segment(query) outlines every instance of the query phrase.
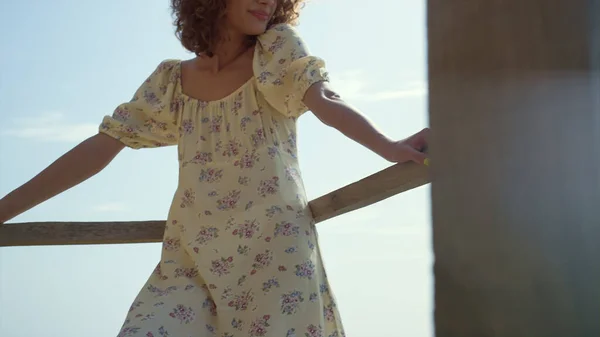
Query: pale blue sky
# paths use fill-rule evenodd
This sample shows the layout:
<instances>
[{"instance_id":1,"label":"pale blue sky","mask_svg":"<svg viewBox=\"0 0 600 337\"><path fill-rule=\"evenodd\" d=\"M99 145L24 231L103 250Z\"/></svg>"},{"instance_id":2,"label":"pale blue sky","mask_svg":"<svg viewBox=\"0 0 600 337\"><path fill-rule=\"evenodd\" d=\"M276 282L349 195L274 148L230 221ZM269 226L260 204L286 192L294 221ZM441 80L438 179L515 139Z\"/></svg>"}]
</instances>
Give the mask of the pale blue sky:
<instances>
[{"instance_id":1,"label":"pale blue sky","mask_svg":"<svg viewBox=\"0 0 600 337\"><path fill-rule=\"evenodd\" d=\"M78 142L95 133L101 118L127 99L161 60L168 58L189 58L173 35L167 0L105 0L98 2L71 0L0 1L0 197L25 182ZM432 290L429 187L423 187L318 225L324 258L349 337L432 337ZM426 79L425 0L312 0L304 10L299 29L313 53L326 59L335 87L392 137L402 138L427 126ZM159 259L160 244L92 246L0 248L0 337L97 337L116 336L130 304ZM94 178L18 217L14 222L63 220L67 221L164 219L176 186L177 165L175 148L144 150L125 150L110 166ZM312 199L387 167L388 163L324 125L309 113L299 120L299 151L307 192Z\"/></svg>"}]
</instances>

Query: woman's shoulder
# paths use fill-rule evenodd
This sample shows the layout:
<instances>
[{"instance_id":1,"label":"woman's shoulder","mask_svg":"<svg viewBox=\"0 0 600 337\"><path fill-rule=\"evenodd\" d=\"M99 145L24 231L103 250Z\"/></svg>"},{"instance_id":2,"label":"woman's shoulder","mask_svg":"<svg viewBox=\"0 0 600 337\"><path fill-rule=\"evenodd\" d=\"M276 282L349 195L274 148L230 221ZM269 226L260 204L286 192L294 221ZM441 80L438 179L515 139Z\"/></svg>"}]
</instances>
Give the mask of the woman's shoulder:
<instances>
[{"instance_id":1,"label":"woman's shoulder","mask_svg":"<svg viewBox=\"0 0 600 337\"><path fill-rule=\"evenodd\" d=\"M271 44L276 42L283 43L288 42L295 43L302 42L300 35L296 27L292 25L285 23L271 25L264 33L257 37L261 45L266 45Z\"/></svg>"},{"instance_id":2,"label":"woman's shoulder","mask_svg":"<svg viewBox=\"0 0 600 337\"><path fill-rule=\"evenodd\" d=\"M178 70L180 64L181 64L182 60L176 59L163 59L157 66L155 71L161 73L170 73L175 71Z\"/></svg>"},{"instance_id":3,"label":"woman's shoulder","mask_svg":"<svg viewBox=\"0 0 600 337\"><path fill-rule=\"evenodd\" d=\"M257 58L255 63L262 66L266 65L272 61L279 62L290 62L309 55L310 53L308 47L302 38L297 28L289 24L277 24L268 28L257 40Z\"/></svg>"},{"instance_id":4,"label":"woman's shoulder","mask_svg":"<svg viewBox=\"0 0 600 337\"><path fill-rule=\"evenodd\" d=\"M175 59L164 59L157 64L149 77L147 78L146 83L154 82L155 83L165 85L168 83L177 81L180 67L181 60Z\"/></svg>"}]
</instances>

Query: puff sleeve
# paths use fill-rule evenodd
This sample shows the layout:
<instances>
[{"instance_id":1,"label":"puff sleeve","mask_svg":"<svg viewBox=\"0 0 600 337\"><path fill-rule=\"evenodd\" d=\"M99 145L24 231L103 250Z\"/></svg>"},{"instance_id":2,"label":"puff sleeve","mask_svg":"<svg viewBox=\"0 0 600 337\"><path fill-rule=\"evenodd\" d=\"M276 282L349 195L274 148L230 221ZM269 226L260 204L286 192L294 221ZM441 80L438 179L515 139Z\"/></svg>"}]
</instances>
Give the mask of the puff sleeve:
<instances>
[{"instance_id":1,"label":"puff sleeve","mask_svg":"<svg viewBox=\"0 0 600 337\"><path fill-rule=\"evenodd\" d=\"M159 147L177 144L179 136L178 124L179 114L179 104L173 104L175 100L176 72L177 72L176 61L168 60L161 62L158 66L136 91L134 97L129 101L118 106L111 116L105 116L99 128L99 132L106 134L120 141L129 147L134 149Z\"/></svg>"},{"instance_id":2,"label":"puff sleeve","mask_svg":"<svg viewBox=\"0 0 600 337\"><path fill-rule=\"evenodd\" d=\"M329 80L324 60L310 55L307 47L295 28L287 24L280 24L270 28L263 34L258 36L253 66L253 71L256 78L258 88L268 103L278 111L289 117L298 117L308 110L303 101L304 96L309 87L315 83Z\"/></svg>"}]
</instances>

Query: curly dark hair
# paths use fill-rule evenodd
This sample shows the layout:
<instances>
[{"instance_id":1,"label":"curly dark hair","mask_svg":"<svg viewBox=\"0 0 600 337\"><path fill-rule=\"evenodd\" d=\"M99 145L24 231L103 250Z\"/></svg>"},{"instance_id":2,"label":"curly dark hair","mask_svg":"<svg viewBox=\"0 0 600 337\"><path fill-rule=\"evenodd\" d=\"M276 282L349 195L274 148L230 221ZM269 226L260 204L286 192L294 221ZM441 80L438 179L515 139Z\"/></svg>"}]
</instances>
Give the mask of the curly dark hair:
<instances>
[{"instance_id":1,"label":"curly dark hair","mask_svg":"<svg viewBox=\"0 0 600 337\"><path fill-rule=\"evenodd\" d=\"M176 28L175 34L185 48L197 55L204 53L211 56L220 36L219 27L220 20L224 17L226 8L226 0L171 0L171 8L174 19L174 24ZM277 7L271 20L269 26L282 23L286 23L296 25L299 17L299 13L304 4L305 0L278 0Z\"/></svg>"}]
</instances>

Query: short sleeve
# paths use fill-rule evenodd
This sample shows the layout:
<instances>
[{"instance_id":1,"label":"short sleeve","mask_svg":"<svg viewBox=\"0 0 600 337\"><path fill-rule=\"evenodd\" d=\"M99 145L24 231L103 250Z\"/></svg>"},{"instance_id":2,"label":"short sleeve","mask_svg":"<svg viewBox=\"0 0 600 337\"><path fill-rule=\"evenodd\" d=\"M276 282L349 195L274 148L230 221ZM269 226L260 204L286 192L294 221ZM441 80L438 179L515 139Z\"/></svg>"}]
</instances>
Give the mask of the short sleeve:
<instances>
[{"instance_id":1,"label":"short sleeve","mask_svg":"<svg viewBox=\"0 0 600 337\"><path fill-rule=\"evenodd\" d=\"M328 81L328 77L324 60L310 55L307 47L295 28L287 24L280 24L270 28L263 34L258 37L254 58L253 71L257 81L257 87L271 106L288 117L298 117L309 109L303 103L304 96L309 87L317 82Z\"/></svg>"},{"instance_id":2,"label":"short sleeve","mask_svg":"<svg viewBox=\"0 0 600 337\"><path fill-rule=\"evenodd\" d=\"M137 90L130 101L119 105L114 111L112 116L105 116L99 128L99 132L106 134L120 141L127 146L134 149L159 147L177 144L179 136L178 120L180 115L178 104L172 104L175 100L175 94L177 67L178 61L169 60L161 62L158 66Z\"/></svg>"}]
</instances>

